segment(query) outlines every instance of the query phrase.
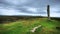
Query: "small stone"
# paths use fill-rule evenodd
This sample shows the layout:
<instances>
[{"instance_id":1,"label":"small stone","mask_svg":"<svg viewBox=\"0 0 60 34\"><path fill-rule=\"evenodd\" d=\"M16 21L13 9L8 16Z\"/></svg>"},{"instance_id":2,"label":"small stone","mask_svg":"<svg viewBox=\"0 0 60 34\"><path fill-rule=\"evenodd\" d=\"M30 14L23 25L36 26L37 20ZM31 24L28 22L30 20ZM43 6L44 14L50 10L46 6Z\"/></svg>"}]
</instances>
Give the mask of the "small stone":
<instances>
[{"instance_id":1,"label":"small stone","mask_svg":"<svg viewBox=\"0 0 60 34\"><path fill-rule=\"evenodd\" d=\"M29 31L34 32L40 27L42 26L40 25L36 27L35 27L31 30Z\"/></svg>"}]
</instances>

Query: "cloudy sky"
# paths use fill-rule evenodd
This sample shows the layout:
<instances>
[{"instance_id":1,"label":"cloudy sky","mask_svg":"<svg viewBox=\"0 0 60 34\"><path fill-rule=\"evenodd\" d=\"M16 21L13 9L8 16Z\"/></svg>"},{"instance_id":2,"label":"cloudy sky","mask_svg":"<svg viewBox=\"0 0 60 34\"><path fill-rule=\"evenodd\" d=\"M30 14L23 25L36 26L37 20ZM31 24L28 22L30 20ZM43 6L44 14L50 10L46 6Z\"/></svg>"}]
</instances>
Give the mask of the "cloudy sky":
<instances>
[{"instance_id":1,"label":"cloudy sky","mask_svg":"<svg viewBox=\"0 0 60 34\"><path fill-rule=\"evenodd\" d=\"M50 16L53 17L60 17L60 0L0 0L0 15L11 15L9 16L14 15L20 15L33 16L47 16L47 11L46 11L48 3L50 6Z\"/></svg>"}]
</instances>

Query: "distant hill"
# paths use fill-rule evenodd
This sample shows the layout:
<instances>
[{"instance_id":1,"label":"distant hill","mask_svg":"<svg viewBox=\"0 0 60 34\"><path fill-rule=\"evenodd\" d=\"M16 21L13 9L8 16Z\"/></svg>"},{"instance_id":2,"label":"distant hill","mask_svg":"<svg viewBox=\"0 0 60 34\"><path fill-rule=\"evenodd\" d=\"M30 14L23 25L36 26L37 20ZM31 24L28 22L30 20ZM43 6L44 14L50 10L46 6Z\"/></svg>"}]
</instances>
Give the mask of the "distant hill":
<instances>
[{"instance_id":1,"label":"distant hill","mask_svg":"<svg viewBox=\"0 0 60 34\"><path fill-rule=\"evenodd\" d=\"M40 18L48 18L44 16L0 16L0 23L9 22L13 22L20 19L29 19ZM60 18L55 17L51 17L51 19L60 20Z\"/></svg>"},{"instance_id":2,"label":"distant hill","mask_svg":"<svg viewBox=\"0 0 60 34\"><path fill-rule=\"evenodd\" d=\"M11 22L21 19L27 19L38 18L44 18L41 16L0 16L0 23L6 22L10 22L13 21Z\"/></svg>"}]
</instances>

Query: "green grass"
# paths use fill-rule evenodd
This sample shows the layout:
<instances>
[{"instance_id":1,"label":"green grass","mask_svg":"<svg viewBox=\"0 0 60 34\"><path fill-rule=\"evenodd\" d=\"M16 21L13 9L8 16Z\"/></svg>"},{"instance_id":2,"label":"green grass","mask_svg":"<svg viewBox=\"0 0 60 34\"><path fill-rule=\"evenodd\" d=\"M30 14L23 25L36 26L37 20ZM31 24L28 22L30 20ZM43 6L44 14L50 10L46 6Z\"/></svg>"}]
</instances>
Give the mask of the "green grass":
<instances>
[{"instance_id":1,"label":"green grass","mask_svg":"<svg viewBox=\"0 0 60 34\"><path fill-rule=\"evenodd\" d=\"M56 26L60 26L59 24L60 24L58 21L54 20L48 21L47 18L37 18L33 19L23 20L18 20L18 21L7 24L4 24L0 25L0 26L4 26L0 28L2 28L2 30L0 30L0 33L3 34L60 34L59 30L56 29ZM33 33L29 31L31 30L31 29L39 25L41 25L43 26L39 28L36 30L37 31Z\"/></svg>"}]
</instances>

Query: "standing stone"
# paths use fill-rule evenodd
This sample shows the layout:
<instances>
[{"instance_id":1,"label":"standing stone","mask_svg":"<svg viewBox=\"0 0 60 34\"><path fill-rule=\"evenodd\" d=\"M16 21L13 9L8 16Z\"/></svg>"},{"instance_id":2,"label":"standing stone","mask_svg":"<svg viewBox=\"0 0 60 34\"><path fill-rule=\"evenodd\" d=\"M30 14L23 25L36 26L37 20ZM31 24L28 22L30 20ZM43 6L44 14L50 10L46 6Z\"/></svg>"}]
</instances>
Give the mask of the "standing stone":
<instances>
[{"instance_id":1,"label":"standing stone","mask_svg":"<svg viewBox=\"0 0 60 34\"><path fill-rule=\"evenodd\" d=\"M47 10L48 20L50 20L50 5L47 5Z\"/></svg>"}]
</instances>

